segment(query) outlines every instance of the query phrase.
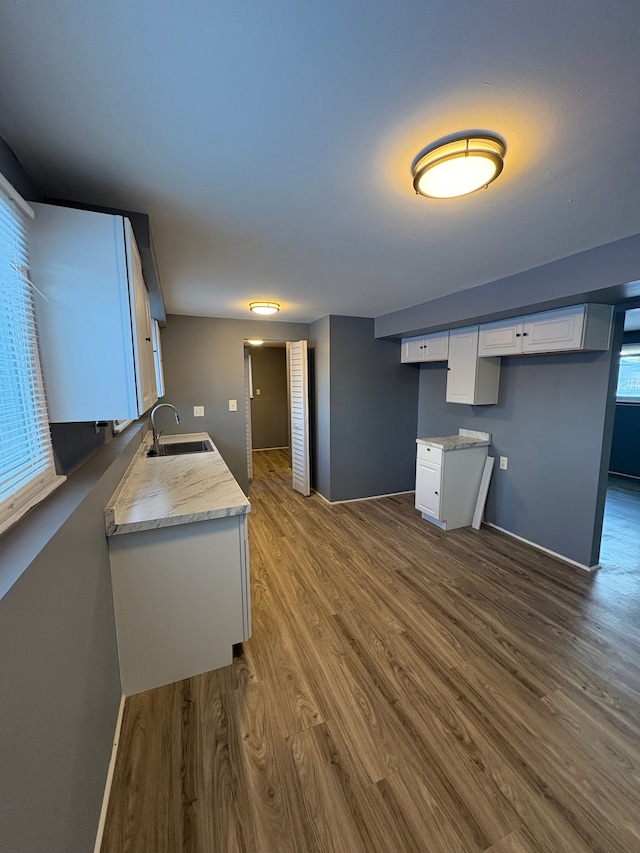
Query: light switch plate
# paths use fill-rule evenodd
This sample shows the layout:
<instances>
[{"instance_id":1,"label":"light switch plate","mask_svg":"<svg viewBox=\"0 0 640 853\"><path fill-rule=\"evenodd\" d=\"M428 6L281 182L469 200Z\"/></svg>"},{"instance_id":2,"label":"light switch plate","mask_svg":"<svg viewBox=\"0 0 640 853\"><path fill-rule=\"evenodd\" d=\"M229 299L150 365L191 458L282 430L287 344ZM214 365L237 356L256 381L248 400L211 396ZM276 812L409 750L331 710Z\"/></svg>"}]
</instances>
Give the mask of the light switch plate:
<instances>
[{"instance_id":1,"label":"light switch plate","mask_svg":"<svg viewBox=\"0 0 640 853\"><path fill-rule=\"evenodd\" d=\"M235 400L229 400L229 412L233 412L237 411L237 400L233 399Z\"/></svg>"},{"instance_id":2,"label":"light switch plate","mask_svg":"<svg viewBox=\"0 0 640 853\"><path fill-rule=\"evenodd\" d=\"M500 456L500 469L505 470L507 470L508 466L508 457L504 456Z\"/></svg>"},{"instance_id":3,"label":"light switch plate","mask_svg":"<svg viewBox=\"0 0 640 853\"><path fill-rule=\"evenodd\" d=\"M193 413L194 417L204 417L204 406L194 406L193 409Z\"/></svg>"}]
</instances>

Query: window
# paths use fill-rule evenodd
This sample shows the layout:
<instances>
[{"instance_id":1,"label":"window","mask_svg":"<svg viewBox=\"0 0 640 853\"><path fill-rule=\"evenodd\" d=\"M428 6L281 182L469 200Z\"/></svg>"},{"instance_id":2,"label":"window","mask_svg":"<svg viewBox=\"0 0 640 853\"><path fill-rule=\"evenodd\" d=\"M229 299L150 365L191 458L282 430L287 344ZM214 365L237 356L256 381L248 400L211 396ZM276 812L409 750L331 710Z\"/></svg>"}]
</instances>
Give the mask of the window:
<instances>
[{"instance_id":1,"label":"window","mask_svg":"<svg viewBox=\"0 0 640 853\"><path fill-rule=\"evenodd\" d=\"M626 344L621 347L616 398L618 402L636 403L640 403L640 344Z\"/></svg>"},{"instance_id":2,"label":"window","mask_svg":"<svg viewBox=\"0 0 640 853\"><path fill-rule=\"evenodd\" d=\"M0 174L0 534L60 484L66 478L56 476L43 385L40 368L31 287L28 277L26 216L33 216L31 209Z\"/></svg>"}]
</instances>

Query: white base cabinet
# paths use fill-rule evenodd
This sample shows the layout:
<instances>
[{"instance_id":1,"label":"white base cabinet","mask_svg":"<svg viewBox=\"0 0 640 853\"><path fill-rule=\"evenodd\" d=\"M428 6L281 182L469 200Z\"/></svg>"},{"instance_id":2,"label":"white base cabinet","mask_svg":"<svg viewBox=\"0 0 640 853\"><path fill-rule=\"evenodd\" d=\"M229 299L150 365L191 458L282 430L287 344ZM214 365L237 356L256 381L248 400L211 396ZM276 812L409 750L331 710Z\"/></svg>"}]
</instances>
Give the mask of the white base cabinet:
<instances>
[{"instance_id":1,"label":"white base cabinet","mask_svg":"<svg viewBox=\"0 0 640 853\"><path fill-rule=\"evenodd\" d=\"M121 216L38 203L34 203L35 218L31 226L30 239L31 274L34 284L34 304L39 334L44 381L51 423L136 419L156 402L157 396L149 301L138 251L129 220Z\"/></svg>"},{"instance_id":2,"label":"white base cabinet","mask_svg":"<svg viewBox=\"0 0 640 853\"><path fill-rule=\"evenodd\" d=\"M478 349L478 354L482 357L589 350L607 350L609 346L612 312L612 307L608 305L586 304L559 309L481 325Z\"/></svg>"},{"instance_id":3,"label":"white base cabinet","mask_svg":"<svg viewBox=\"0 0 640 853\"><path fill-rule=\"evenodd\" d=\"M446 402L476 405L497 404L498 394L500 371L500 358L478 359L479 326L474 326L452 330L449 334L449 346L446 393Z\"/></svg>"},{"instance_id":4,"label":"white base cabinet","mask_svg":"<svg viewBox=\"0 0 640 853\"><path fill-rule=\"evenodd\" d=\"M415 505L425 519L431 521L444 530L448 530L470 525L472 521L485 463L488 453L488 446L482 446L451 450L443 450L418 443L417 448Z\"/></svg>"},{"instance_id":5,"label":"white base cabinet","mask_svg":"<svg viewBox=\"0 0 640 853\"><path fill-rule=\"evenodd\" d=\"M117 535L109 537L109 546L117 640L123 693L129 695L232 664L232 645L247 640L251 634L247 532L246 514Z\"/></svg>"}]
</instances>

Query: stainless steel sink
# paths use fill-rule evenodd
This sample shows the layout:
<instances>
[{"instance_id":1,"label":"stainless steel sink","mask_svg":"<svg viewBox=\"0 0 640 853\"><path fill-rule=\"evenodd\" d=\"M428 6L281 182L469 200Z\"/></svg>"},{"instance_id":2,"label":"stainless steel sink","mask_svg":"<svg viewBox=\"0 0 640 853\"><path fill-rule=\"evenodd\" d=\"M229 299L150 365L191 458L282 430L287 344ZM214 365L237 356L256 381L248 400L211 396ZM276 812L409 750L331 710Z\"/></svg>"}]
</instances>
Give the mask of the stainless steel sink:
<instances>
[{"instance_id":1,"label":"stainless steel sink","mask_svg":"<svg viewBox=\"0 0 640 853\"><path fill-rule=\"evenodd\" d=\"M214 448L207 440L199 440L197 441L173 442L172 443L160 444L159 453L160 456L169 456L196 453L212 452ZM148 455L152 455L151 451Z\"/></svg>"}]
</instances>

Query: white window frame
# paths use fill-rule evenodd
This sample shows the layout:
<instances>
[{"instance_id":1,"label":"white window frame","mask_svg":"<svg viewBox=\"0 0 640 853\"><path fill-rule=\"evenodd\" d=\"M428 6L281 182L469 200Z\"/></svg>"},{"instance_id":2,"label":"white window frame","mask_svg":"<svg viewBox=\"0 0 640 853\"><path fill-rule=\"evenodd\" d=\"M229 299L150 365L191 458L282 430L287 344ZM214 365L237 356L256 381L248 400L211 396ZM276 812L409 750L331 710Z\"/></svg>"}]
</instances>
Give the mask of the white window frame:
<instances>
[{"instance_id":1,"label":"white window frame","mask_svg":"<svg viewBox=\"0 0 640 853\"><path fill-rule=\"evenodd\" d=\"M37 332L33 308L32 287L28 274L28 218L34 218L34 212L6 179L0 175L0 296L0 535L67 479L56 474L44 389L39 359Z\"/></svg>"}]
</instances>

